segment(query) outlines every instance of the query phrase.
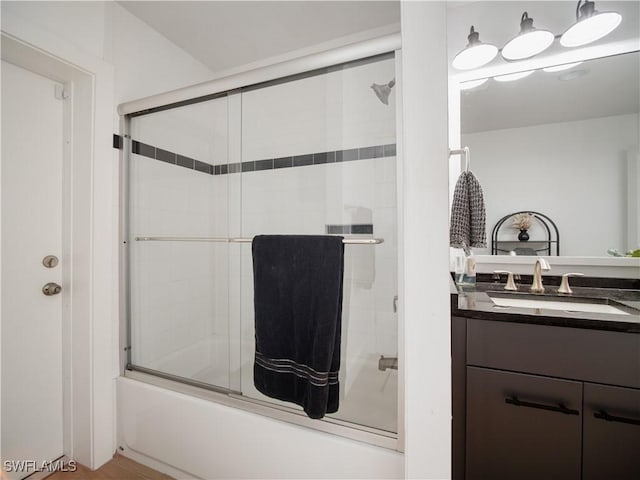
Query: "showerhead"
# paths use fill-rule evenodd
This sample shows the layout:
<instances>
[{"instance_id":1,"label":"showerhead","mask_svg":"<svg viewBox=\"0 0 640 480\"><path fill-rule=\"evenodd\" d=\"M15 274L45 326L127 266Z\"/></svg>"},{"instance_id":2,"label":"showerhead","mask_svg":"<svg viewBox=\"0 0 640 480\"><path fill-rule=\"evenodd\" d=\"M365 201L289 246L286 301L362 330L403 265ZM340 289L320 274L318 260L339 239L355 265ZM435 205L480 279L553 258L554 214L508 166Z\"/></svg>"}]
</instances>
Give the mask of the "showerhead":
<instances>
[{"instance_id":1,"label":"showerhead","mask_svg":"<svg viewBox=\"0 0 640 480\"><path fill-rule=\"evenodd\" d=\"M395 78L386 84L382 84L382 85L374 83L371 86L371 87L378 98L383 104L388 105L388 99L392 89L396 83Z\"/></svg>"}]
</instances>

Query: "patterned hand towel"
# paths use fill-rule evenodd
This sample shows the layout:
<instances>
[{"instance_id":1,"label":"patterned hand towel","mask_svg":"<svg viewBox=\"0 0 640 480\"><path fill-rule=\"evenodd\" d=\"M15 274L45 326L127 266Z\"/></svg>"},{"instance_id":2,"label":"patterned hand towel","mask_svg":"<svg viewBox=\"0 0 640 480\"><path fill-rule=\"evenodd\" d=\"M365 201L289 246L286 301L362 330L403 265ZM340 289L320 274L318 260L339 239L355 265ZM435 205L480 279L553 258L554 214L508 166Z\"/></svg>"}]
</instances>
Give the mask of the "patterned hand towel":
<instances>
[{"instance_id":1,"label":"patterned hand towel","mask_svg":"<svg viewBox=\"0 0 640 480\"><path fill-rule=\"evenodd\" d=\"M486 247L486 214L482 188L473 173L466 171L461 173L455 187L451 211L450 232L450 247L463 248L468 254L471 247L476 248Z\"/></svg>"},{"instance_id":2,"label":"patterned hand towel","mask_svg":"<svg viewBox=\"0 0 640 480\"><path fill-rule=\"evenodd\" d=\"M293 236L261 235L254 238L252 246L254 279L255 338L254 384L259 391L268 396L300 405L309 417L317 419L338 410L341 324L344 259L343 238L338 236Z\"/></svg>"}]
</instances>

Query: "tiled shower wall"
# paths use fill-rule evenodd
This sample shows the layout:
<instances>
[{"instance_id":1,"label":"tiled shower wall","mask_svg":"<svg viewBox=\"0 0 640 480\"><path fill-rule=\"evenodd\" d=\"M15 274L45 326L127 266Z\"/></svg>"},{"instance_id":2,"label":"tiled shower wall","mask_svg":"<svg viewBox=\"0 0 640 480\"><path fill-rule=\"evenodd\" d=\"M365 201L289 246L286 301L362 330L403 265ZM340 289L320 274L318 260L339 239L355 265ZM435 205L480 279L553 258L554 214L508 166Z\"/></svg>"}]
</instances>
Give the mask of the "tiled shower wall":
<instances>
[{"instance_id":1,"label":"tiled shower wall","mask_svg":"<svg viewBox=\"0 0 640 480\"><path fill-rule=\"evenodd\" d=\"M372 83L385 84L396 75L392 57L289 82L270 85L204 103L132 118L132 139L215 166L209 174L179 166L181 157L174 157L175 165L135 154L131 183L139 196L132 195L132 235L252 236L258 234L325 234L327 225L372 225L373 236L385 239L381 245L345 245L346 254L343 329L342 405L337 417L395 431L396 403L396 372L377 372L378 356L397 356L397 323L392 301L397 291L396 274L397 254L396 225L395 92L391 93L389 105L381 103L370 88ZM139 345L133 344L135 363L241 390L243 394L265 400L253 387L252 371L254 339L252 262L250 244L214 244L131 242L138 254L138 266L148 277L140 277L139 314L147 322L137 322ZM145 153L167 161L166 152ZM185 299L177 293L190 292Z\"/></svg>"},{"instance_id":2,"label":"tiled shower wall","mask_svg":"<svg viewBox=\"0 0 640 480\"><path fill-rule=\"evenodd\" d=\"M261 233L326 234L326 225L373 224L373 236L385 239L381 245L345 245L345 259L341 385L341 407L336 416L364 424L393 430L395 426L395 373L376 371L379 355L397 356L397 323L393 308L393 298L396 293L396 262L395 92L391 94L389 106L380 102L369 87L373 83L384 84L394 78L394 60L388 59L301 80L246 92L242 99L242 145L243 161L339 150L378 145L388 145L386 155L383 147L378 158L243 173L242 190L242 232L246 237ZM251 372L253 357L253 284L250 249L246 247L242 253L242 394L264 399L253 387ZM381 411L367 412L368 406L378 402L383 403ZM368 400L352 402L363 390L367 390Z\"/></svg>"}]
</instances>

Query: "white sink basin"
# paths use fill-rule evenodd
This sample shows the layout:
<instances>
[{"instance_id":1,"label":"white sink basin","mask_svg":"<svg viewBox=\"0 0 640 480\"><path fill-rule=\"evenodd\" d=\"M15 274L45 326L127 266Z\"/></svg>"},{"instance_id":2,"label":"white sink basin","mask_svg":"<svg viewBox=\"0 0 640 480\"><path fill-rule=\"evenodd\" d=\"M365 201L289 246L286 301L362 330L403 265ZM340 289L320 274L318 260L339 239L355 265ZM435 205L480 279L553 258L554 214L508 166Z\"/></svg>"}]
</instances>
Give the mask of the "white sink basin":
<instances>
[{"instance_id":1,"label":"white sink basin","mask_svg":"<svg viewBox=\"0 0 640 480\"><path fill-rule=\"evenodd\" d=\"M611 305L602 303L598 303L572 302L570 299L564 300L521 298L494 296L489 296L496 306L507 307L545 309L573 312L600 313L624 315L629 315L629 313Z\"/></svg>"}]
</instances>

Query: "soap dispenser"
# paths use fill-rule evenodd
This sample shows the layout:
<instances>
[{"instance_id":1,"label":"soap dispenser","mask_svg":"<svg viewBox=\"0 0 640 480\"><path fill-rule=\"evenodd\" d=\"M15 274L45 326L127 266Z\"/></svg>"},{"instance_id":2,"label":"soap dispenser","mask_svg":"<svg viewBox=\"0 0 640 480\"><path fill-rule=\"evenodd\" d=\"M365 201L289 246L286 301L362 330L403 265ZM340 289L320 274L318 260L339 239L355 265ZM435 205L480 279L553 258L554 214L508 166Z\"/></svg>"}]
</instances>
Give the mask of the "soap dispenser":
<instances>
[{"instance_id":1,"label":"soap dispenser","mask_svg":"<svg viewBox=\"0 0 640 480\"><path fill-rule=\"evenodd\" d=\"M476 262L475 258L471 252L466 256L464 281L463 282L465 285L474 286L476 285Z\"/></svg>"}]
</instances>

